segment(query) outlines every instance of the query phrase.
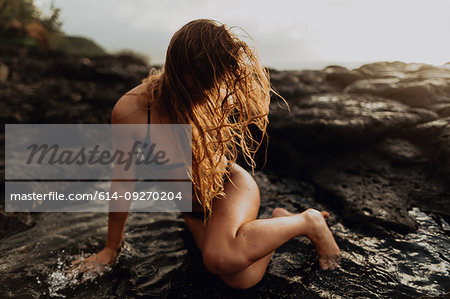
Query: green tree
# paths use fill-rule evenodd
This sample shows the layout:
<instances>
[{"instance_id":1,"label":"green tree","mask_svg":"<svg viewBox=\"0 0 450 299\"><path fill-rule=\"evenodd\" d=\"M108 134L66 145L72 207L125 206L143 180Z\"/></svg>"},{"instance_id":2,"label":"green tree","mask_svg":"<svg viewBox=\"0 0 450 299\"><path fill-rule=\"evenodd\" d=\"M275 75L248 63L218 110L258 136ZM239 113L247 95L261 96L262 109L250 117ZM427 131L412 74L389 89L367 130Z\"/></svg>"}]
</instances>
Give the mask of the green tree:
<instances>
[{"instance_id":1,"label":"green tree","mask_svg":"<svg viewBox=\"0 0 450 299\"><path fill-rule=\"evenodd\" d=\"M55 7L54 2L52 2L50 8L50 15L46 17L39 13L39 17L40 21L46 30L51 33L57 32L61 32L62 23L59 19L60 15L60 8Z\"/></svg>"},{"instance_id":2,"label":"green tree","mask_svg":"<svg viewBox=\"0 0 450 299\"><path fill-rule=\"evenodd\" d=\"M59 19L60 15L60 9L56 7L53 2L51 3L50 14L47 16L37 9L32 0L0 0L0 34L12 29L15 27L19 27L23 28L28 24L36 21L40 22L49 33L61 32L62 23Z\"/></svg>"}]
</instances>

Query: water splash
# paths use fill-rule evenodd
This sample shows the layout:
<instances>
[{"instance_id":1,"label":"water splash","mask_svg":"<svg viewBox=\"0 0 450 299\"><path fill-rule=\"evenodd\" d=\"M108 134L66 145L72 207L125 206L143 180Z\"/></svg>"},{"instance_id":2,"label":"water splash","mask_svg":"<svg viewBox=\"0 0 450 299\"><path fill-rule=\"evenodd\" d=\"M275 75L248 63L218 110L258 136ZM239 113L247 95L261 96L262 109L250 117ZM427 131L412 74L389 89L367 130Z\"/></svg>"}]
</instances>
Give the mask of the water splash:
<instances>
[{"instance_id":1,"label":"water splash","mask_svg":"<svg viewBox=\"0 0 450 299\"><path fill-rule=\"evenodd\" d=\"M83 260L89 256L89 253L76 256L69 256L68 261L77 260L82 261L78 267L74 267L60 257L57 258L56 268L49 276L47 280L49 295L53 297L60 297L64 298L67 297L59 292L68 288L74 289L81 284L88 282L96 282L96 279L104 275L104 274L112 271L114 265L98 265L87 268L83 271L81 267Z\"/></svg>"}]
</instances>

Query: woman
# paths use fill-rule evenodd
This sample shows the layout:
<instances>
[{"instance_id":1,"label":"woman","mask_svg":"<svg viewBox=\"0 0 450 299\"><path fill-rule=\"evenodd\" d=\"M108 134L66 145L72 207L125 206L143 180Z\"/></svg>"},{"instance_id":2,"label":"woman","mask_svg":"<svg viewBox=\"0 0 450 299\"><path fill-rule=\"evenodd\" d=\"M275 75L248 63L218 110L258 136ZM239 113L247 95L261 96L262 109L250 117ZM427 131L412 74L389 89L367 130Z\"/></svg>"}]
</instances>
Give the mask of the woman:
<instances>
[{"instance_id":1,"label":"woman","mask_svg":"<svg viewBox=\"0 0 450 299\"><path fill-rule=\"evenodd\" d=\"M193 213L184 213L183 216L202 254L205 267L212 273L217 275L229 286L243 289L251 287L261 280L276 248L292 238L303 234L313 242L319 255L320 266L324 269L333 268L338 264L340 251L324 219L329 213L309 209L296 215L281 208L274 209L271 219L257 219L260 202L259 190L252 176L235 163L239 150L252 168L254 167L253 155L261 143L253 139L250 127L259 128L265 137L271 90L267 71L259 62L256 53L244 42L224 26L214 21L201 19L188 23L175 33L168 48L165 65L160 72L153 72L138 86L123 96L114 107L112 118L113 124L153 123L192 124L192 167L190 176L193 184ZM121 247L127 212L109 213L108 236L105 247L101 252L86 259L85 264L109 264L117 257L117 249ZM127 187L119 182L112 182L112 191L124 192ZM135 132L139 138L145 139L143 132Z\"/></svg>"}]
</instances>

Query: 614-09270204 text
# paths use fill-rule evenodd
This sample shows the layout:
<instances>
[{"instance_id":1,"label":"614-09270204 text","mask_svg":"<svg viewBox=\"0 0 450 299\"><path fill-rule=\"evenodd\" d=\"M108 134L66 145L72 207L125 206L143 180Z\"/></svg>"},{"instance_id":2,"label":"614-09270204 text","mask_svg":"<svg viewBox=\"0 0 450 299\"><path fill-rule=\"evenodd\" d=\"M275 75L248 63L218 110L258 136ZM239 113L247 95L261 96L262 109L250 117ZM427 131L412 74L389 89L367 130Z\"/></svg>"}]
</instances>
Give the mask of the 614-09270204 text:
<instances>
[{"instance_id":1,"label":"614-09270204 text","mask_svg":"<svg viewBox=\"0 0 450 299\"><path fill-rule=\"evenodd\" d=\"M182 200L182 192L163 191L155 192L151 191L131 192L125 192L120 194L117 192L112 193L100 191L96 191L92 193L72 193L66 194L59 192L35 193L37 192L27 193L14 193L10 194L10 201L26 201L30 200L43 201L62 201L66 200L71 201L93 201L97 200L104 201L118 200L147 201L151 200L155 201L178 200Z\"/></svg>"}]
</instances>

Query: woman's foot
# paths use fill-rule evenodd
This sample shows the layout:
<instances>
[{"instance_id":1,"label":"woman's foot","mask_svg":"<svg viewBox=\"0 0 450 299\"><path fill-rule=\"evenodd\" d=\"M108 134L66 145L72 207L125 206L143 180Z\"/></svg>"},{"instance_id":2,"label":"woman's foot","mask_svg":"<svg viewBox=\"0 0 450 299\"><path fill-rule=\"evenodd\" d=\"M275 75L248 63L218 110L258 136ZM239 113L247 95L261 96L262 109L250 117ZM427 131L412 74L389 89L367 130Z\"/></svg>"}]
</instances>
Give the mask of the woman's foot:
<instances>
[{"instance_id":1,"label":"woman's foot","mask_svg":"<svg viewBox=\"0 0 450 299\"><path fill-rule=\"evenodd\" d=\"M333 236L326 223L325 220L330 216L328 212L324 211L319 212L319 211L313 209L309 209L300 214L304 217L308 224L307 232L305 235L312 241L315 246L319 256L319 264L321 269L334 269L339 265L340 259L340 251L338 246L335 241ZM272 213L272 217L292 216L296 214L290 212L283 208L275 208Z\"/></svg>"}]
</instances>

